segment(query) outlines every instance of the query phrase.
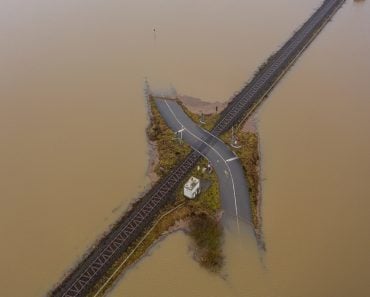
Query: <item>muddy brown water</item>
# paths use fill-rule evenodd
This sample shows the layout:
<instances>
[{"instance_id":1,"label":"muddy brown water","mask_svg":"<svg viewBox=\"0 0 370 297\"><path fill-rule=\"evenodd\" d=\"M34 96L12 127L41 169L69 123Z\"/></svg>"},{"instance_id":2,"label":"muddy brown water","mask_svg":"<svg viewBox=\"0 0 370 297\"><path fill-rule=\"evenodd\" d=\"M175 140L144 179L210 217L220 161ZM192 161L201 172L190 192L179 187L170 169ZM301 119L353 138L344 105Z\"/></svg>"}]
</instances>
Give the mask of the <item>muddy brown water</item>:
<instances>
[{"instance_id":1,"label":"muddy brown water","mask_svg":"<svg viewBox=\"0 0 370 297\"><path fill-rule=\"evenodd\" d=\"M273 1L104 1L6 1L0 3L0 204L0 290L3 297L43 296L148 184L145 174L148 158L144 128L147 123L142 87L145 76L158 92L168 92L171 84L181 93L212 101L228 99L273 50L277 48L321 2L316 0L300 2L291 0ZM258 112L263 161L263 210L266 253L260 253L249 235L227 233L225 241L226 266L223 278L212 276L197 266L188 250L188 238L180 233L171 236L154 247L148 256L123 276L110 293L112 297L127 296L364 296L369 294L370 261L369 214L370 139L369 134L370 89L367 83L370 72L369 2L348 2L294 67Z\"/></svg>"}]
</instances>

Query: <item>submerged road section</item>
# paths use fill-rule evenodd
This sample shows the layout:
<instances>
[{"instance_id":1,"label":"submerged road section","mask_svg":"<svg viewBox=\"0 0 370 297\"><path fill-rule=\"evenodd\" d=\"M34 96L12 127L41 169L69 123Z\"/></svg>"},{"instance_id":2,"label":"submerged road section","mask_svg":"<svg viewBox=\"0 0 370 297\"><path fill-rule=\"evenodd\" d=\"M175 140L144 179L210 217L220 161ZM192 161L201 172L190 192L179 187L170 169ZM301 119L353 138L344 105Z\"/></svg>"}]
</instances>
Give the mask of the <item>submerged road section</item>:
<instances>
[{"instance_id":1,"label":"submerged road section","mask_svg":"<svg viewBox=\"0 0 370 297\"><path fill-rule=\"evenodd\" d=\"M195 124L185 113L179 104L175 101L155 98L155 102L159 111L169 127L175 132L179 133L184 141L192 147L196 151L209 160L212 166L215 170L218 177L222 207L226 217L233 217L241 220L245 223L249 224L251 219L250 205L248 188L241 162L235 154L217 137Z\"/></svg>"},{"instance_id":2,"label":"submerged road section","mask_svg":"<svg viewBox=\"0 0 370 297\"><path fill-rule=\"evenodd\" d=\"M196 164L201 155L197 151L193 151L176 166L166 177L162 179L143 197L135 204L132 208L100 241L90 252L49 295L55 297L76 297L85 296L97 283L112 265L132 243L140 237L156 216L160 208L174 199L174 192L184 178ZM220 119L211 133L217 136L229 129L234 125L243 121L268 94L289 68L307 47L346 0L326 0L316 11L290 39L286 42L284 46L268 59L254 77L233 99L222 113Z\"/></svg>"}]
</instances>

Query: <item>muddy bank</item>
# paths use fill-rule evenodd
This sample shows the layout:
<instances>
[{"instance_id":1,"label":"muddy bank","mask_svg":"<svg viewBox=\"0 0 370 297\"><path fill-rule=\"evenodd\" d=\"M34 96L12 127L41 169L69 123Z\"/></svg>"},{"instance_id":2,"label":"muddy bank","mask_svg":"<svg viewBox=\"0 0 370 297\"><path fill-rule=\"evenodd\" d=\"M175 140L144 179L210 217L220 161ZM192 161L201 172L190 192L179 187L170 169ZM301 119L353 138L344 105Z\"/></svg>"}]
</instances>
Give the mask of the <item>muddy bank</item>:
<instances>
[{"instance_id":1,"label":"muddy bank","mask_svg":"<svg viewBox=\"0 0 370 297\"><path fill-rule=\"evenodd\" d=\"M202 113L207 114L211 114L222 111L227 105L227 102L207 102L202 100L202 99L189 96L185 95L178 95L177 99L178 99L186 106L189 111L196 114L200 114Z\"/></svg>"}]
</instances>

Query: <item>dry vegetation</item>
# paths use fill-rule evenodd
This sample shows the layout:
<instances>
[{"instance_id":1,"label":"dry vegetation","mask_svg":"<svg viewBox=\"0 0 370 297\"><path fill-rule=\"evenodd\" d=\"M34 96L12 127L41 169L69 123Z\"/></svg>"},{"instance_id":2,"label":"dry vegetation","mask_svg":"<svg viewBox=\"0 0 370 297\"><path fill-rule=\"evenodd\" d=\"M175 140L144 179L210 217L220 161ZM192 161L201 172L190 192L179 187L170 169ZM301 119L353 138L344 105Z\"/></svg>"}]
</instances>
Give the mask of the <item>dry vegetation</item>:
<instances>
[{"instance_id":1,"label":"dry vegetation","mask_svg":"<svg viewBox=\"0 0 370 297\"><path fill-rule=\"evenodd\" d=\"M200 123L201 115L196 113L192 113L180 100L177 100L177 101L182 107L185 113L196 123L200 125L205 129L209 131L213 128L220 116L220 113L204 114L205 125Z\"/></svg>"},{"instance_id":2,"label":"dry vegetation","mask_svg":"<svg viewBox=\"0 0 370 297\"><path fill-rule=\"evenodd\" d=\"M253 224L257 232L261 227L261 220L259 211L260 207L259 190L260 185L259 168L259 159L258 134L251 132L237 131L237 137L241 146L241 149L234 150L240 159L247 178L249 187L250 195L250 200L252 215ZM227 143L231 137L231 132L227 132L220 137Z\"/></svg>"},{"instance_id":3,"label":"dry vegetation","mask_svg":"<svg viewBox=\"0 0 370 297\"><path fill-rule=\"evenodd\" d=\"M180 144L178 140L175 137L174 133L166 124L155 105L154 99L149 98L149 104L151 115L151 120L150 124L147 128L147 134L149 139L155 146L158 153L159 158L158 163L155 167L154 170L157 175L161 177L166 175L176 164L176 163L184 158L191 150L189 146L185 144Z\"/></svg>"},{"instance_id":4,"label":"dry vegetation","mask_svg":"<svg viewBox=\"0 0 370 297\"><path fill-rule=\"evenodd\" d=\"M222 267L224 259L222 253L222 237L223 231L221 225L211 216L206 213L201 214L193 217L190 222L190 234L194 241L196 247L196 251L195 255L197 260L201 265L214 272L218 272Z\"/></svg>"}]
</instances>

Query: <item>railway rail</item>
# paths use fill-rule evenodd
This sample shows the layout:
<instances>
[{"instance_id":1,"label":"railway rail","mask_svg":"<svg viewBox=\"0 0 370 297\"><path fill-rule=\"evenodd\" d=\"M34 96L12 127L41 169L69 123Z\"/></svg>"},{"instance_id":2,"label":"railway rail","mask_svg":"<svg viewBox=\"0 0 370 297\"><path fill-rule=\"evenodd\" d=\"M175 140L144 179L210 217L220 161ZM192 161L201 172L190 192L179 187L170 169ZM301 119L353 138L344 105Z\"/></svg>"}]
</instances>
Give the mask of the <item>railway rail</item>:
<instances>
[{"instance_id":1,"label":"railway rail","mask_svg":"<svg viewBox=\"0 0 370 297\"><path fill-rule=\"evenodd\" d=\"M133 207L92 250L70 273L64 280L48 294L52 297L80 297L86 295L111 266L144 231L149 226L160 209L166 204L174 200L174 192L184 178L195 165L201 156L197 152L193 151L164 178L157 183L151 190L136 203ZM271 90L289 68L346 0L325 0L321 6L314 13L275 54L270 57L253 78L233 99L221 114L220 120L216 124L211 133L217 136L223 133L242 120L245 115L255 108Z\"/></svg>"}]
</instances>

